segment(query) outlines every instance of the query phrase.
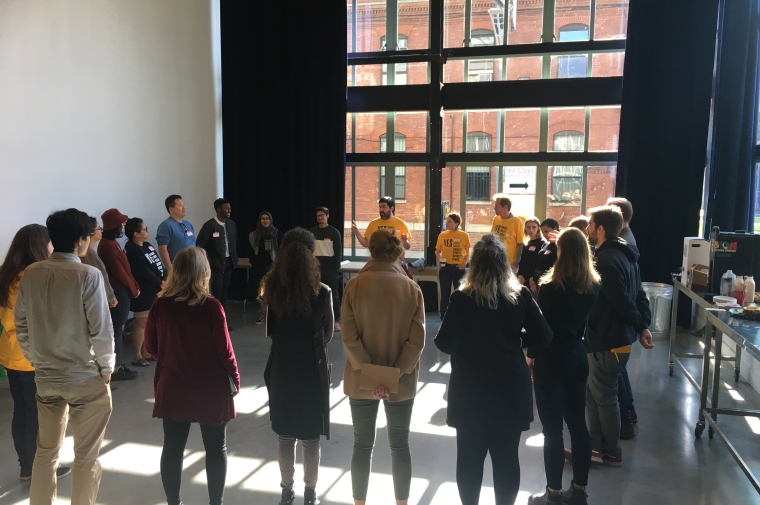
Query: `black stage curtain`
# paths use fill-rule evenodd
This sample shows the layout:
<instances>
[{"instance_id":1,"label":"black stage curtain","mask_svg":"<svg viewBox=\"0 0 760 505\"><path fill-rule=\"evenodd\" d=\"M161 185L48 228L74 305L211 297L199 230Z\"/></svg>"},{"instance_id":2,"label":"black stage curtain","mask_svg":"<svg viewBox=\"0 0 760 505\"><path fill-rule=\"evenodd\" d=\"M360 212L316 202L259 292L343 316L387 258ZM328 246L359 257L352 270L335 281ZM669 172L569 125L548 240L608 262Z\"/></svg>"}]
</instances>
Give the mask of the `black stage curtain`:
<instances>
[{"instance_id":1,"label":"black stage curtain","mask_svg":"<svg viewBox=\"0 0 760 505\"><path fill-rule=\"evenodd\" d=\"M629 199L634 206L634 217L631 225L641 252L640 264L643 280L651 282L670 282L670 274L681 266L683 237L698 235L707 145L718 11L718 0L631 0L630 5L623 85L618 168L616 193Z\"/></svg>"},{"instance_id":2,"label":"black stage curtain","mask_svg":"<svg viewBox=\"0 0 760 505\"><path fill-rule=\"evenodd\" d=\"M342 231L344 216L346 93L346 4L339 2L302 2L221 0L222 106L224 173L224 193L231 201L240 236L239 254L244 257L251 253L247 236L255 227L259 212L272 212L274 225L284 232L296 226L309 227L316 225L314 208L324 205L330 209L330 223Z\"/></svg>"},{"instance_id":3,"label":"black stage curtain","mask_svg":"<svg viewBox=\"0 0 760 505\"><path fill-rule=\"evenodd\" d=\"M710 162L708 173L705 230L706 235L713 226L718 226L725 231L743 230L752 232L754 223L755 151L757 136L758 45L760 38L758 32L758 0L721 0L716 69Z\"/></svg>"}]
</instances>

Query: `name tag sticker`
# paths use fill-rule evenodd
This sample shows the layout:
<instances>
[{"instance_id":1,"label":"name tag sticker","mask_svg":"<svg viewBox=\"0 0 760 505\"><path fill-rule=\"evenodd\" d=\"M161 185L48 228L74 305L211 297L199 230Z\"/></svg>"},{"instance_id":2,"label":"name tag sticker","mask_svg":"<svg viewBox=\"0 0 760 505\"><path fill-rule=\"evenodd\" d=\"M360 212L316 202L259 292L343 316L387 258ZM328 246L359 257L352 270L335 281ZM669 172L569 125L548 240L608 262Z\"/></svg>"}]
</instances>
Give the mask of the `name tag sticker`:
<instances>
[{"instance_id":1,"label":"name tag sticker","mask_svg":"<svg viewBox=\"0 0 760 505\"><path fill-rule=\"evenodd\" d=\"M529 252L530 250L531 252L536 250L536 246L530 246L529 248Z\"/></svg>"},{"instance_id":2,"label":"name tag sticker","mask_svg":"<svg viewBox=\"0 0 760 505\"><path fill-rule=\"evenodd\" d=\"M505 234L507 238L512 238L512 234L508 232L505 233L507 234Z\"/></svg>"},{"instance_id":3,"label":"name tag sticker","mask_svg":"<svg viewBox=\"0 0 760 505\"><path fill-rule=\"evenodd\" d=\"M154 248L152 246L148 246L148 248L150 251L154 251Z\"/></svg>"},{"instance_id":4,"label":"name tag sticker","mask_svg":"<svg viewBox=\"0 0 760 505\"><path fill-rule=\"evenodd\" d=\"M186 235L190 237L193 236L193 232L189 230L187 230L186 233Z\"/></svg>"},{"instance_id":5,"label":"name tag sticker","mask_svg":"<svg viewBox=\"0 0 760 505\"><path fill-rule=\"evenodd\" d=\"M213 232L212 236L215 238L219 238L220 237L220 233L218 232Z\"/></svg>"},{"instance_id":6,"label":"name tag sticker","mask_svg":"<svg viewBox=\"0 0 760 505\"><path fill-rule=\"evenodd\" d=\"M456 243L462 242L461 241L461 239L457 238L456 238L452 240Z\"/></svg>"},{"instance_id":7,"label":"name tag sticker","mask_svg":"<svg viewBox=\"0 0 760 505\"><path fill-rule=\"evenodd\" d=\"M332 240L329 238L324 238L323 240L326 242L330 242Z\"/></svg>"}]
</instances>

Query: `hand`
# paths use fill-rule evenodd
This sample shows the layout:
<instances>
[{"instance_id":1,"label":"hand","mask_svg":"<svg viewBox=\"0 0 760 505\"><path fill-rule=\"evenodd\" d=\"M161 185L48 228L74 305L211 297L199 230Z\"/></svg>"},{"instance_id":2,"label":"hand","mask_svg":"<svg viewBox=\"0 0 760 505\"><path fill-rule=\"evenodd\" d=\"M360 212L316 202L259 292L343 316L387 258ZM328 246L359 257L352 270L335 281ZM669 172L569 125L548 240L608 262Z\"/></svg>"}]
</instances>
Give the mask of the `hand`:
<instances>
[{"instance_id":1,"label":"hand","mask_svg":"<svg viewBox=\"0 0 760 505\"><path fill-rule=\"evenodd\" d=\"M553 231L549 233L549 239L548 239L550 243L556 243L558 236L560 232L556 231Z\"/></svg>"},{"instance_id":2,"label":"hand","mask_svg":"<svg viewBox=\"0 0 760 505\"><path fill-rule=\"evenodd\" d=\"M458 267L461 270L465 270L466 266L466 264L467 263L463 262L459 264Z\"/></svg>"},{"instance_id":3,"label":"hand","mask_svg":"<svg viewBox=\"0 0 760 505\"><path fill-rule=\"evenodd\" d=\"M114 297L111 302L110 304L109 302L109 308L113 308L117 306L118 305L118 301L116 297Z\"/></svg>"},{"instance_id":4,"label":"hand","mask_svg":"<svg viewBox=\"0 0 760 505\"><path fill-rule=\"evenodd\" d=\"M101 375L102 380L103 380L106 385L110 384L111 380L111 374L106 374L108 375Z\"/></svg>"},{"instance_id":5,"label":"hand","mask_svg":"<svg viewBox=\"0 0 760 505\"><path fill-rule=\"evenodd\" d=\"M525 284L525 278L521 275L516 276L521 284Z\"/></svg>"},{"instance_id":6,"label":"hand","mask_svg":"<svg viewBox=\"0 0 760 505\"><path fill-rule=\"evenodd\" d=\"M537 284L536 284L534 279L532 277L529 282L530 286L530 290L535 294L537 293Z\"/></svg>"},{"instance_id":7,"label":"hand","mask_svg":"<svg viewBox=\"0 0 760 505\"><path fill-rule=\"evenodd\" d=\"M534 359L531 358L526 355L525 359L530 371L531 381L533 381L534 369Z\"/></svg>"},{"instance_id":8,"label":"hand","mask_svg":"<svg viewBox=\"0 0 760 505\"><path fill-rule=\"evenodd\" d=\"M360 234L360 232L357 224L356 221L352 220L352 224L351 229L354 234Z\"/></svg>"},{"instance_id":9,"label":"hand","mask_svg":"<svg viewBox=\"0 0 760 505\"><path fill-rule=\"evenodd\" d=\"M372 394L374 399L381 400L388 400L390 396L389 390L384 386L380 385L373 390Z\"/></svg>"},{"instance_id":10,"label":"hand","mask_svg":"<svg viewBox=\"0 0 760 505\"><path fill-rule=\"evenodd\" d=\"M408 233L402 233L401 235L401 239L403 242L407 242L408 240Z\"/></svg>"},{"instance_id":11,"label":"hand","mask_svg":"<svg viewBox=\"0 0 760 505\"><path fill-rule=\"evenodd\" d=\"M639 340L642 346L646 349L651 349L655 346L652 342L653 337L651 333L647 328L641 331Z\"/></svg>"},{"instance_id":12,"label":"hand","mask_svg":"<svg viewBox=\"0 0 760 505\"><path fill-rule=\"evenodd\" d=\"M141 296L140 295L140 291L138 288L137 297Z\"/></svg>"}]
</instances>

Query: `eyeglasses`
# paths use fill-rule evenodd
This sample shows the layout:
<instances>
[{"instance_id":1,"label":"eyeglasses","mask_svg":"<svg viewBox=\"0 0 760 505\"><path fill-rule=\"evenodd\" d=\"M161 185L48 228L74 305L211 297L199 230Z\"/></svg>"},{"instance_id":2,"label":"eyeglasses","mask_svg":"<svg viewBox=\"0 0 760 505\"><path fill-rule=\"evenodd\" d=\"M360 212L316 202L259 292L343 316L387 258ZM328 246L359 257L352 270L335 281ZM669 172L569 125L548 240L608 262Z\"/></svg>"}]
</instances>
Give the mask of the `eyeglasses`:
<instances>
[{"instance_id":1,"label":"eyeglasses","mask_svg":"<svg viewBox=\"0 0 760 505\"><path fill-rule=\"evenodd\" d=\"M102 232L103 230L103 228L99 226L95 229L95 232L99 232L98 231Z\"/></svg>"}]
</instances>

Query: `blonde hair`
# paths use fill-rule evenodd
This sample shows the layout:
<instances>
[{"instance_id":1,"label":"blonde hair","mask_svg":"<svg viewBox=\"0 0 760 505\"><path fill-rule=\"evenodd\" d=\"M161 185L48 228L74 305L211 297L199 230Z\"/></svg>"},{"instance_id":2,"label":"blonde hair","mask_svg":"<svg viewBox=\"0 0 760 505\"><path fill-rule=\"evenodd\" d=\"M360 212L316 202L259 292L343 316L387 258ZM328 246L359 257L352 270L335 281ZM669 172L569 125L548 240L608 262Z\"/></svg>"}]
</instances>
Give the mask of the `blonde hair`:
<instances>
[{"instance_id":1,"label":"blonde hair","mask_svg":"<svg viewBox=\"0 0 760 505\"><path fill-rule=\"evenodd\" d=\"M527 224L531 222L536 223L537 227L539 228L538 232L540 235L540 225L541 223L539 219L535 216L531 216L527 218L523 224L524 236L524 244L526 244L527 245L530 240L530 238L527 232Z\"/></svg>"},{"instance_id":2,"label":"blonde hair","mask_svg":"<svg viewBox=\"0 0 760 505\"><path fill-rule=\"evenodd\" d=\"M379 261L390 262L396 261L404 252L400 239L396 235L395 230L383 229L379 229L370 236L368 247L372 258Z\"/></svg>"},{"instance_id":3,"label":"blonde hair","mask_svg":"<svg viewBox=\"0 0 760 505\"><path fill-rule=\"evenodd\" d=\"M499 294L511 304L516 304L521 285L507 261L506 247L498 236L492 233L488 233L481 238L474 248L469 270L459 289L469 296L473 297L478 305L487 307L494 310L498 309Z\"/></svg>"},{"instance_id":4,"label":"blonde hair","mask_svg":"<svg viewBox=\"0 0 760 505\"><path fill-rule=\"evenodd\" d=\"M211 272L205 249L195 247L191 247L182 250L176 255L172 263L172 269L166 282L158 297L176 297L176 301L186 301L190 306L201 305L210 297L209 284Z\"/></svg>"},{"instance_id":5,"label":"blonde hair","mask_svg":"<svg viewBox=\"0 0 760 505\"><path fill-rule=\"evenodd\" d=\"M558 258L554 266L538 280L540 285L553 282L559 287L566 290L571 289L581 294L593 293L595 287L601 283L601 278L595 267L589 243L582 231L576 228L566 228L557 237Z\"/></svg>"}]
</instances>

